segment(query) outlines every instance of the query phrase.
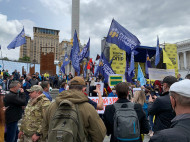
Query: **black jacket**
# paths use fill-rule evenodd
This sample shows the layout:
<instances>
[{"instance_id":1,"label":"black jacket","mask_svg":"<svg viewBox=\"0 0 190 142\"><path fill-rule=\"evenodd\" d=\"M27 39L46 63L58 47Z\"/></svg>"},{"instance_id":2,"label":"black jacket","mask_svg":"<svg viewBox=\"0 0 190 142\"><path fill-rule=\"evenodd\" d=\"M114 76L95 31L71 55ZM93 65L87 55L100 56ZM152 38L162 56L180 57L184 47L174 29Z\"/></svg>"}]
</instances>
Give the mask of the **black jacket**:
<instances>
[{"instance_id":1,"label":"black jacket","mask_svg":"<svg viewBox=\"0 0 190 142\"><path fill-rule=\"evenodd\" d=\"M182 119L177 121L172 122L171 128L170 129L166 129L155 133L153 137L152 136L149 142L190 142L190 118L186 119Z\"/></svg>"},{"instance_id":2,"label":"black jacket","mask_svg":"<svg viewBox=\"0 0 190 142\"><path fill-rule=\"evenodd\" d=\"M148 108L148 113L151 115L155 115L155 119L153 128L154 132L169 128L170 128L171 124L171 120L175 117L175 113L172 108L169 95L169 92L167 92L163 94L164 95L160 97L155 100L154 103L149 103Z\"/></svg>"},{"instance_id":3,"label":"black jacket","mask_svg":"<svg viewBox=\"0 0 190 142\"><path fill-rule=\"evenodd\" d=\"M107 135L110 135L111 133L111 137L110 142L117 142L117 140L115 139L113 131L114 127L114 117L115 109L113 105L108 105L107 107L106 105L105 111L103 115L103 120L105 125L107 129ZM147 134L149 131L149 123L146 117L146 115L142 108L143 107L139 104L135 104L134 107L134 108L137 113L138 119L139 119L140 129L140 133L143 134ZM119 100L115 103L122 103L131 102L127 99L117 99Z\"/></svg>"},{"instance_id":4,"label":"black jacket","mask_svg":"<svg viewBox=\"0 0 190 142\"><path fill-rule=\"evenodd\" d=\"M5 112L5 116L6 124L13 122L15 122L21 119L22 115L22 106L25 106L26 102L26 98L24 93L15 93L11 91L10 92L10 93L5 95L4 100L4 106L7 107Z\"/></svg>"}]
</instances>

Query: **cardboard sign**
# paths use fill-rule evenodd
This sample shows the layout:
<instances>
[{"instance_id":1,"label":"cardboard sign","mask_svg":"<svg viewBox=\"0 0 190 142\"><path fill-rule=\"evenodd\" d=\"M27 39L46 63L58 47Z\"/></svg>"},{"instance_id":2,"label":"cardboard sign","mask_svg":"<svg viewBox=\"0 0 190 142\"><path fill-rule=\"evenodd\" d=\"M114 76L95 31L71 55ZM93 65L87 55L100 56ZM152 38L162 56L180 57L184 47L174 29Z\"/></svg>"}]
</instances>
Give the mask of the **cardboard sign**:
<instances>
[{"instance_id":1,"label":"cardboard sign","mask_svg":"<svg viewBox=\"0 0 190 142\"><path fill-rule=\"evenodd\" d=\"M96 111L100 114L103 114L105 110L105 107L108 105L110 105L114 103L118 100L118 97L102 97L103 99L104 109L102 110L98 110ZM98 103L99 99L98 97L89 97L90 99L97 103Z\"/></svg>"}]
</instances>

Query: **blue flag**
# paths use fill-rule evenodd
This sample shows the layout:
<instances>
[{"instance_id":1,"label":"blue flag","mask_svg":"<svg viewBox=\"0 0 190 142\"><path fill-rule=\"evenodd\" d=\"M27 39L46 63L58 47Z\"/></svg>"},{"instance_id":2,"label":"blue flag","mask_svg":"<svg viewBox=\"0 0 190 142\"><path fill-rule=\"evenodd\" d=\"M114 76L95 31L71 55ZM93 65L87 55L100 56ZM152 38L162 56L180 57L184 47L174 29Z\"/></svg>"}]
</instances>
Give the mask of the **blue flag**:
<instances>
[{"instance_id":1,"label":"blue flag","mask_svg":"<svg viewBox=\"0 0 190 142\"><path fill-rule=\"evenodd\" d=\"M1 49L1 44L0 46L0 51Z\"/></svg>"},{"instance_id":2,"label":"blue flag","mask_svg":"<svg viewBox=\"0 0 190 142\"><path fill-rule=\"evenodd\" d=\"M97 76L99 72L99 63L95 70L94 75L94 77L98 77Z\"/></svg>"},{"instance_id":3,"label":"blue flag","mask_svg":"<svg viewBox=\"0 0 190 142\"><path fill-rule=\"evenodd\" d=\"M160 52L159 43L159 39L157 35L157 42L156 53L155 62L155 66L157 66L160 61Z\"/></svg>"},{"instance_id":4,"label":"blue flag","mask_svg":"<svg viewBox=\"0 0 190 142\"><path fill-rule=\"evenodd\" d=\"M88 45L86 45L78 56L78 59L77 59L79 63L85 58L87 53L88 53L90 42L90 37L87 44Z\"/></svg>"},{"instance_id":5,"label":"blue flag","mask_svg":"<svg viewBox=\"0 0 190 142\"><path fill-rule=\"evenodd\" d=\"M26 43L25 35L24 28L24 26L20 34L18 35L17 36L7 47L7 49L11 50L9 49L15 49L17 47L22 45Z\"/></svg>"},{"instance_id":6,"label":"blue flag","mask_svg":"<svg viewBox=\"0 0 190 142\"><path fill-rule=\"evenodd\" d=\"M134 60L134 54L135 54L133 50L131 53L131 55L130 68L129 67L128 75L132 77L134 69L135 69Z\"/></svg>"},{"instance_id":7,"label":"blue flag","mask_svg":"<svg viewBox=\"0 0 190 142\"><path fill-rule=\"evenodd\" d=\"M76 29L75 32L73 40L73 46L71 52L71 57L70 55L73 67L78 74L80 74L80 65L78 59L78 55L80 51L79 46L79 44L77 36Z\"/></svg>"},{"instance_id":8,"label":"blue flag","mask_svg":"<svg viewBox=\"0 0 190 142\"><path fill-rule=\"evenodd\" d=\"M125 77L127 81L128 82L132 82L132 78L134 77L134 71L129 75L131 76L128 75L129 69L130 68L129 65L129 60L127 56L126 60L126 64L125 73Z\"/></svg>"},{"instance_id":9,"label":"blue flag","mask_svg":"<svg viewBox=\"0 0 190 142\"><path fill-rule=\"evenodd\" d=\"M88 63L86 62L84 69L84 78L86 78L87 74L87 67Z\"/></svg>"},{"instance_id":10,"label":"blue flag","mask_svg":"<svg viewBox=\"0 0 190 142\"><path fill-rule=\"evenodd\" d=\"M138 71L137 80L140 81L141 86L147 85L146 84L146 80L144 76L141 68L139 64L138 65Z\"/></svg>"},{"instance_id":11,"label":"blue flag","mask_svg":"<svg viewBox=\"0 0 190 142\"><path fill-rule=\"evenodd\" d=\"M68 57L66 53L63 61L63 63L60 70L65 74L65 67L68 63L69 65L70 59L69 61Z\"/></svg>"},{"instance_id":12,"label":"blue flag","mask_svg":"<svg viewBox=\"0 0 190 142\"><path fill-rule=\"evenodd\" d=\"M104 53L102 53L99 63L99 69L101 74L103 75L105 80L104 81L106 84L108 82L108 78L110 74L115 74L115 73L108 62L103 54Z\"/></svg>"},{"instance_id":13,"label":"blue flag","mask_svg":"<svg viewBox=\"0 0 190 142\"><path fill-rule=\"evenodd\" d=\"M108 43L112 43L117 45L120 49L125 50L129 55L133 49L134 50L138 45L139 47L140 43L140 42L136 36L131 33L126 29L122 26L116 21L113 19L107 36L106 40Z\"/></svg>"},{"instance_id":14,"label":"blue flag","mask_svg":"<svg viewBox=\"0 0 190 142\"><path fill-rule=\"evenodd\" d=\"M148 51L146 57L145 70L146 78L149 79L149 75L148 68L151 68L151 63L149 58Z\"/></svg>"}]
</instances>

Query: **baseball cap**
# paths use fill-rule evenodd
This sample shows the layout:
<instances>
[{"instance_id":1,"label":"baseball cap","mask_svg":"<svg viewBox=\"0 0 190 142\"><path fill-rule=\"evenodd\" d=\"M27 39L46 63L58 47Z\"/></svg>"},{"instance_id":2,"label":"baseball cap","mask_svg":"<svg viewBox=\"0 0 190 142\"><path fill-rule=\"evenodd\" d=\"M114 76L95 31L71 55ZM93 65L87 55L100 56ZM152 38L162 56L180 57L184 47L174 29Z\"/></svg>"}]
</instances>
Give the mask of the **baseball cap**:
<instances>
[{"instance_id":1,"label":"baseball cap","mask_svg":"<svg viewBox=\"0 0 190 142\"><path fill-rule=\"evenodd\" d=\"M84 79L82 77L76 76L70 81L69 85L84 85L85 86L86 85Z\"/></svg>"},{"instance_id":2,"label":"baseball cap","mask_svg":"<svg viewBox=\"0 0 190 142\"><path fill-rule=\"evenodd\" d=\"M29 92L39 91L43 92L43 90L41 86L39 85L35 85L33 86L29 89L25 89Z\"/></svg>"},{"instance_id":3,"label":"baseball cap","mask_svg":"<svg viewBox=\"0 0 190 142\"><path fill-rule=\"evenodd\" d=\"M189 84L190 86L190 80L189 79L186 79L182 80L171 85L170 90L168 90L176 93L182 96L189 97L190 99L190 89Z\"/></svg>"}]
</instances>

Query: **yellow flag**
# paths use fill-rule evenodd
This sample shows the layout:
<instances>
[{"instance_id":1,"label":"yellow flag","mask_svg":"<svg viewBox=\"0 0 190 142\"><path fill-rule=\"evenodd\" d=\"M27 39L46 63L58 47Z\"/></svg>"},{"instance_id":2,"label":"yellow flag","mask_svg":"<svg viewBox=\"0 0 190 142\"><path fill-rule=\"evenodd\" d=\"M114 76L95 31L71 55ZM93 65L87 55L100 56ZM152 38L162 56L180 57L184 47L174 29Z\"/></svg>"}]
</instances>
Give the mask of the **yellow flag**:
<instances>
[{"instance_id":1,"label":"yellow flag","mask_svg":"<svg viewBox=\"0 0 190 142\"><path fill-rule=\"evenodd\" d=\"M174 69L173 63L172 63L164 49L163 50L163 63L166 63L166 68L169 69Z\"/></svg>"}]
</instances>

